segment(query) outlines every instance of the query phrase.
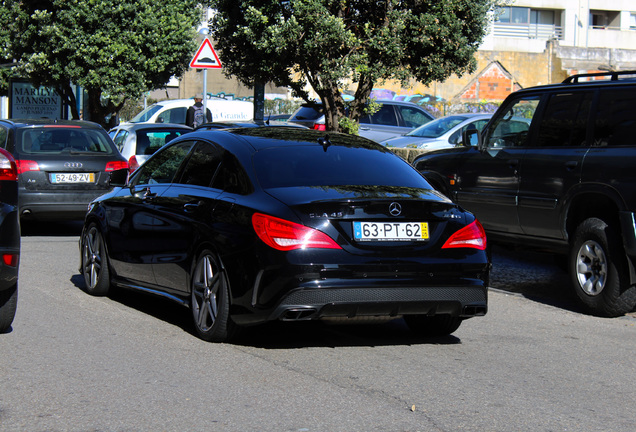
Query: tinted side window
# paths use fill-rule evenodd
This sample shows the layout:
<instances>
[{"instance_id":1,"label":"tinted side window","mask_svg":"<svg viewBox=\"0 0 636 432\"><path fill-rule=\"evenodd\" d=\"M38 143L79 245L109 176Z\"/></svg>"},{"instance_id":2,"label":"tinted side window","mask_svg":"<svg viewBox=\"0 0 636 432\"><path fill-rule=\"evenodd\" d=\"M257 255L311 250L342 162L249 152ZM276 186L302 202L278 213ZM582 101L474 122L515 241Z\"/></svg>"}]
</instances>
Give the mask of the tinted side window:
<instances>
[{"instance_id":1,"label":"tinted side window","mask_svg":"<svg viewBox=\"0 0 636 432\"><path fill-rule=\"evenodd\" d=\"M371 115L369 123L383 125L394 126L398 126L396 114L393 106L385 104L375 113ZM363 118L359 121L364 124Z\"/></svg>"},{"instance_id":2,"label":"tinted side window","mask_svg":"<svg viewBox=\"0 0 636 432\"><path fill-rule=\"evenodd\" d=\"M159 114L157 118L162 120L160 122L166 123L170 123L185 124L186 120L187 107L180 107L178 108L169 109L160 114Z\"/></svg>"},{"instance_id":3,"label":"tinted side window","mask_svg":"<svg viewBox=\"0 0 636 432\"><path fill-rule=\"evenodd\" d=\"M187 184L209 187L220 163L222 153L220 149L209 143L203 142L199 142L189 158L178 183Z\"/></svg>"},{"instance_id":4,"label":"tinted side window","mask_svg":"<svg viewBox=\"0 0 636 432\"><path fill-rule=\"evenodd\" d=\"M401 114L403 122L405 127L410 127L414 128L426 123L430 122L432 120L432 116L428 116L423 112L413 107L403 106L398 105L397 108Z\"/></svg>"},{"instance_id":5,"label":"tinted side window","mask_svg":"<svg viewBox=\"0 0 636 432\"><path fill-rule=\"evenodd\" d=\"M628 88L625 87L617 89L602 89L599 95L597 115L594 125L594 135L593 146L615 146L634 145L634 135L636 132L636 88Z\"/></svg>"},{"instance_id":6,"label":"tinted side window","mask_svg":"<svg viewBox=\"0 0 636 432\"><path fill-rule=\"evenodd\" d=\"M157 153L151 158L143 164L132 183L135 185L140 185L164 183L171 183L194 143L191 141L186 141L168 147Z\"/></svg>"},{"instance_id":7,"label":"tinted side window","mask_svg":"<svg viewBox=\"0 0 636 432\"><path fill-rule=\"evenodd\" d=\"M124 130L120 130L114 138L114 142L119 151L122 151L125 140L129 133L128 131Z\"/></svg>"},{"instance_id":8,"label":"tinted side window","mask_svg":"<svg viewBox=\"0 0 636 432\"><path fill-rule=\"evenodd\" d=\"M252 192L253 188L249 177L237 159L231 154L225 151L222 158L222 162L214 179L212 187L231 193L246 195Z\"/></svg>"},{"instance_id":9,"label":"tinted side window","mask_svg":"<svg viewBox=\"0 0 636 432\"><path fill-rule=\"evenodd\" d=\"M586 129L593 93L591 92L576 92L574 93L557 93L550 95L544 114L538 129L538 134L536 144L542 147L586 146Z\"/></svg>"},{"instance_id":10,"label":"tinted side window","mask_svg":"<svg viewBox=\"0 0 636 432\"><path fill-rule=\"evenodd\" d=\"M538 106L540 100L540 96L529 96L515 100L502 111L498 112L497 116L487 132L486 140L488 147L521 147L527 145L527 137L529 128Z\"/></svg>"},{"instance_id":11,"label":"tinted side window","mask_svg":"<svg viewBox=\"0 0 636 432\"><path fill-rule=\"evenodd\" d=\"M0 147L5 148L6 148L8 135L8 132L6 128L0 126Z\"/></svg>"}]
</instances>

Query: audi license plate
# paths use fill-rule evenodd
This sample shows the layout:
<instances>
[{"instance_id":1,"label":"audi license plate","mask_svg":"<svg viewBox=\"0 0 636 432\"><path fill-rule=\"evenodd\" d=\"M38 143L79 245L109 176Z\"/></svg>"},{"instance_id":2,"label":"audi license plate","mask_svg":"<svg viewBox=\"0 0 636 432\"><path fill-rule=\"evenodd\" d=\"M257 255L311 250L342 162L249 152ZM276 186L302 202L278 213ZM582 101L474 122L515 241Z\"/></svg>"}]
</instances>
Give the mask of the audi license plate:
<instances>
[{"instance_id":1,"label":"audi license plate","mask_svg":"<svg viewBox=\"0 0 636 432\"><path fill-rule=\"evenodd\" d=\"M353 222L354 234L355 240L362 241L422 241L429 240L428 222L399 222L389 223L361 222Z\"/></svg>"},{"instance_id":2,"label":"audi license plate","mask_svg":"<svg viewBox=\"0 0 636 432\"><path fill-rule=\"evenodd\" d=\"M95 183L95 173L52 173L51 176L51 183L57 184L64 183Z\"/></svg>"}]
</instances>

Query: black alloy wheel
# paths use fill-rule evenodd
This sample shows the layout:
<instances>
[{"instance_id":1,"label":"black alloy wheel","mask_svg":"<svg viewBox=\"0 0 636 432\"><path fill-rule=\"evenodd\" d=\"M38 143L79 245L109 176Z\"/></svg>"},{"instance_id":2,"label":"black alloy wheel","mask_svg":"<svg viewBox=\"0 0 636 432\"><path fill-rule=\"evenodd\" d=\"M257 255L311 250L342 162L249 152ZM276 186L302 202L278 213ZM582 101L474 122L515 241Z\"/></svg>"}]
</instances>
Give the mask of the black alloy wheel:
<instances>
[{"instance_id":1,"label":"black alloy wheel","mask_svg":"<svg viewBox=\"0 0 636 432\"><path fill-rule=\"evenodd\" d=\"M620 238L612 227L602 220L597 218L589 218L582 222L577 229L572 246L570 255L569 266L573 289L577 297L587 310L594 315L612 317L622 315L632 310L636 304L636 287L629 285L629 278L626 259Z\"/></svg>"},{"instance_id":2,"label":"black alloy wheel","mask_svg":"<svg viewBox=\"0 0 636 432\"><path fill-rule=\"evenodd\" d=\"M229 316L229 297L227 277L215 255L210 250L205 250L199 255L191 277L191 307L195 326L197 333L202 339L212 342L223 342L229 340L235 332L235 325Z\"/></svg>"},{"instance_id":3,"label":"black alloy wheel","mask_svg":"<svg viewBox=\"0 0 636 432\"><path fill-rule=\"evenodd\" d=\"M82 271L84 278L86 291L91 295L100 296L107 295L110 289L110 285L108 264L108 260L102 235L96 224L91 224L84 234L82 240Z\"/></svg>"}]
</instances>

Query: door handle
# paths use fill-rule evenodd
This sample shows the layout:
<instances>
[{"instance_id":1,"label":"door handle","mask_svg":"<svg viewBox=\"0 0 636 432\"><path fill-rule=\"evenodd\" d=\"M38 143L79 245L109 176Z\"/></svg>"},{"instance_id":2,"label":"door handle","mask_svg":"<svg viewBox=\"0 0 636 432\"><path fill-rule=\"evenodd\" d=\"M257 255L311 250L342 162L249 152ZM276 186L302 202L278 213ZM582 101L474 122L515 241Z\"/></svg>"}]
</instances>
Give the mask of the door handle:
<instances>
[{"instance_id":1,"label":"door handle","mask_svg":"<svg viewBox=\"0 0 636 432\"><path fill-rule=\"evenodd\" d=\"M199 202L193 203L187 203L183 206L185 211L188 212L194 212L200 205L200 200Z\"/></svg>"},{"instance_id":2,"label":"door handle","mask_svg":"<svg viewBox=\"0 0 636 432\"><path fill-rule=\"evenodd\" d=\"M571 170L575 169L578 165L579 164L578 161L568 161L565 163L566 169Z\"/></svg>"}]
</instances>

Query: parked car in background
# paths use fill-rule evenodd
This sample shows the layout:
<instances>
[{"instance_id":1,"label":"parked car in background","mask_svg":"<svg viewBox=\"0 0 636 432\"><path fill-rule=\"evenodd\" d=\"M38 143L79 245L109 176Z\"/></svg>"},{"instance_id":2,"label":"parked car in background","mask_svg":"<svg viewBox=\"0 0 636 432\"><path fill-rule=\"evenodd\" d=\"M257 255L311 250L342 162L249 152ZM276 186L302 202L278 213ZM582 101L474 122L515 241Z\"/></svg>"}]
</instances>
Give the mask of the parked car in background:
<instances>
[{"instance_id":1,"label":"parked car in background","mask_svg":"<svg viewBox=\"0 0 636 432\"><path fill-rule=\"evenodd\" d=\"M492 116L492 114L457 114L436 119L413 130L405 135L388 139L380 143L388 147L406 148L404 147L431 150L447 148L451 148L462 144L462 133L469 128L480 130L483 128ZM470 145L477 145L477 137L474 136Z\"/></svg>"},{"instance_id":2,"label":"parked car in background","mask_svg":"<svg viewBox=\"0 0 636 432\"><path fill-rule=\"evenodd\" d=\"M128 167L127 162L117 149L105 130L98 124L86 121L22 120L0 120L0 135L5 137L2 145L14 158L18 167L19 205L19 213L22 220L39 219L51 220L56 219L83 219L89 202L110 189L108 182L109 176L112 171Z\"/></svg>"},{"instance_id":3,"label":"parked car in background","mask_svg":"<svg viewBox=\"0 0 636 432\"><path fill-rule=\"evenodd\" d=\"M126 172L113 173L114 189L91 203L80 239L81 270L88 294L106 295L112 285L160 295L190 306L196 331L203 340L222 341L230 338L237 327L275 320L290 321L373 316L403 317L412 330L427 336L451 334L467 318L484 315L487 310L487 289L490 266L484 232L476 218L433 189L409 163L380 145L352 135L278 127L196 131L176 139L159 150L126 181Z\"/></svg>"},{"instance_id":4,"label":"parked car in background","mask_svg":"<svg viewBox=\"0 0 636 432\"><path fill-rule=\"evenodd\" d=\"M192 131L191 127L179 124L161 123L124 123L110 130L109 134L112 138L117 148L128 162L130 172L132 172L148 159L155 151L175 138Z\"/></svg>"},{"instance_id":5,"label":"parked car in background","mask_svg":"<svg viewBox=\"0 0 636 432\"><path fill-rule=\"evenodd\" d=\"M147 107L130 120L131 123L173 123L186 125L186 116L188 108L194 104L194 99L177 99L160 101ZM212 117L212 121L250 121L253 117L253 103L247 101L231 100L215 97L206 100L206 107L210 110Z\"/></svg>"},{"instance_id":6,"label":"parked car in background","mask_svg":"<svg viewBox=\"0 0 636 432\"><path fill-rule=\"evenodd\" d=\"M10 329L16 313L18 294L18 281L20 250L20 231L18 201L18 169L14 157L6 150L0 147L0 253L1 257L0 264L0 333L5 333ZM0 141L4 143L9 139L6 130L0 129Z\"/></svg>"},{"instance_id":7,"label":"parked car in background","mask_svg":"<svg viewBox=\"0 0 636 432\"><path fill-rule=\"evenodd\" d=\"M360 117L359 135L378 142L397 136L405 134L422 125L431 121L435 118L424 109L413 103L389 100L376 100L382 106L375 114ZM289 119L289 122L300 124L316 130L325 130L325 119L322 104L318 103L304 104L295 111Z\"/></svg>"},{"instance_id":8,"label":"parked car in background","mask_svg":"<svg viewBox=\"0 0 636 432\"><path fill-rule=\"evenodd\" d=\"M617 316L632 311L636 305L636 181L633 162L636 157L636 70L604 73L574 75L562 83L523 89L511 94L502 104L482 133L473 131L479 138L479 146L434 151L418 157L413 163L430 182L460 205L477 215L487 232L489 240L526 249L531 248L563 256L571 277L573 292L587 312L603 316Z\"/></svg>"}]
</instances>

